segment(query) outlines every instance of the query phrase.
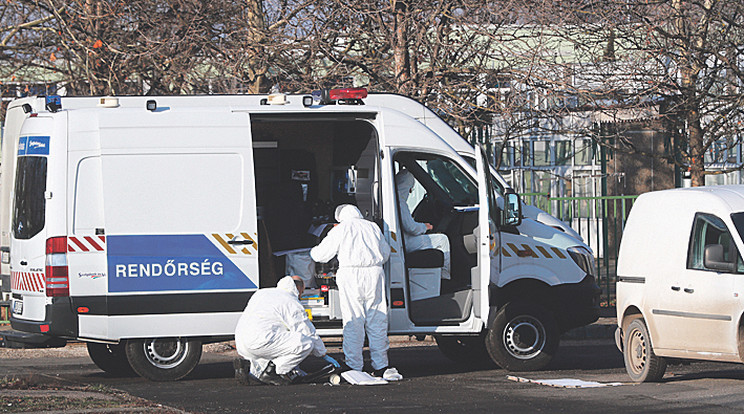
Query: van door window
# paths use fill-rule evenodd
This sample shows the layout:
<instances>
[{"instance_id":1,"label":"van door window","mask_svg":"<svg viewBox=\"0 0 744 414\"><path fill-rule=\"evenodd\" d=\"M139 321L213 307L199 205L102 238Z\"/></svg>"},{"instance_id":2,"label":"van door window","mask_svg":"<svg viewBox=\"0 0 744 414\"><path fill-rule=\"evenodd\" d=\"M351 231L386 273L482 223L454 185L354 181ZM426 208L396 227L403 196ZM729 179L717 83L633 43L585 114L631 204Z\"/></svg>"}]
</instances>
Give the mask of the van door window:
<instances>
[{"instance_id":1,"label":"van door window","mask_svg":"<svg viewBox=\"0 0 744 414\"><path fill-rule=\"evenodd\" d=\"M477 187L465 173L449 159L437 157L428 157L424 159L419 158L416 161L429 175L432 179L450 198L454 205L467 206L477 204Z\"/></svg>"},{"instance_id":2,"label":"van door window","mask_svg":"<svg viewBox=\"0 0 744 414\"><path fill-rule=\"evenodd\" d=\"M715 271L705 267L703 258L706 247L712 245L721 245L723 248L723 261L727 263L735 263L737 272L744 272L744 264L732 238L731 234L722 220L714 215L698 213L695 218L688 256L688 262L687 266L689 269L708 270Z\"/></svg>"},{"instance_id":3,"label":"van door window","mask_svg":"<svg viewBox=\"0 0 744 414\"><path fill-rule=\"evenodd\" d=\"M15 239L30 239L41 231L45 224L45 199L47 168L47 157L24 156L18 158L15 188L15 198L13 220L13 230Z\"/></svg>"}]
</instances>

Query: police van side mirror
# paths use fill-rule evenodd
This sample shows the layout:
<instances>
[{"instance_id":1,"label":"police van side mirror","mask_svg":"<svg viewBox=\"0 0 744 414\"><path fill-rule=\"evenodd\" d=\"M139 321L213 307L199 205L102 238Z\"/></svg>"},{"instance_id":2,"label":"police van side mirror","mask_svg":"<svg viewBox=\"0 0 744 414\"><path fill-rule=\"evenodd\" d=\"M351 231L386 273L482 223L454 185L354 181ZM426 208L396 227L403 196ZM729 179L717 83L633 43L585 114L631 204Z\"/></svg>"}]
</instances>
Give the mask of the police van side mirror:
<instances>
[{"instance_id":1,"label":"police van side mirror","mask_svg":"<svg viewBox=\"0 0 744 414\"><path fill-rule=\"evenodd\" d=\"M501 220L503 226L516 226L520 225L522 220L521 203L520 196L510 189L504 194L504 209Z\"/></svg>"},{"instance_id":2,"label":"police van side mirror","mask_svg":"<svg viewBox=\"0 0 744 414\"><path fill-rule=\"evenodd\" d=\"M734 263L724 261L724 247L720 244L705 245L703 263L705 268L722 272L730 273L734 272Z\"/></svg>"}]
</instances>

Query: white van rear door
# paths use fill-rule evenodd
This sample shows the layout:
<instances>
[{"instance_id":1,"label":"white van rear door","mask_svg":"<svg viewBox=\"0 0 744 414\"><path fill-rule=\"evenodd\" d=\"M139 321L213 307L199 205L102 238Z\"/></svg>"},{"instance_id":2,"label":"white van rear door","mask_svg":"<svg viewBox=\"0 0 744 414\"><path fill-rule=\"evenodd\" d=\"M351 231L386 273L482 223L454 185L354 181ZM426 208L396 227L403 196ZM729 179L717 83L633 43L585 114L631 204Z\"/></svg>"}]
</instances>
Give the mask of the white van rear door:
<instances>
[{"instance_id":1,"label":"white van rear door","mask_svg":"<svg viewBox=\"0 0 744 414\"><path fill-rule=\"evenodd\" d=\"M54 188L59 178L52 178L57 175L64 177L65 143L62 137L54 137L54 120L49 117L38 117L25 122L19 138L16 167L16 180L14 184L14 206L10 225L12 254L11 263L11 289L14 294L12 309L14 318L36 321L45 320L46 291L45 268L46 241L51 232L58 231L63 232L65 220L64 209L54 204L64 205L64 187ZM53 152L62 157L50 157L52 144L56 146Z\"/></svg>"}]
</instances>

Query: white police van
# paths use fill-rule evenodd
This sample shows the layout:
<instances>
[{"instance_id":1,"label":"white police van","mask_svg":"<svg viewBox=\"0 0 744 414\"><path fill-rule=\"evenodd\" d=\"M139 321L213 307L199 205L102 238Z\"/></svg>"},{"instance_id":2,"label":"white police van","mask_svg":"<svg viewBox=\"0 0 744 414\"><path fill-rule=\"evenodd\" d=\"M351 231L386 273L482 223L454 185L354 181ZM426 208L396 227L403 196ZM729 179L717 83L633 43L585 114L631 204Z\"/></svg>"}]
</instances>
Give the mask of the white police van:
<instances>
[{"instance_id":1,"label":"white police van","mask_svg":"<svg viewBox=\"0 0 744 414\"><path fill-rule=\"evenodd\" d=\"M563 231L522 216L519 199L487 165L486 161L429 110L412 100L394 95L368 95L364 89L343 89L311 95L273 95L25 99L10 105L14 119L22 121L18 131L9 231L12 296L12 325L21 341L23 333L87 342L91 358L102 369L115 375L131 370L151 380L174 380L186 376L199 362L202 343L229 339L251 293L298 269L296 259L317 243L323 225L332 222L333 207L342 203L356 203L366 218L380 224L393 250L386 268L390 334L435 335L441 351L455 360L490 359L508 370L535 370L550 362L562 331L592 322L599 317L592 251L581 241ZM442 256L435 251L406 252L393 176L403 167L415 176L418 188L408 201L416 221L434 223L434 231L448 235L451 247L451 280L439 280ZM321 335L339 335L342 329L332 268L310 268L312 288L304 301Z\"/></svg>"}]
</instances>

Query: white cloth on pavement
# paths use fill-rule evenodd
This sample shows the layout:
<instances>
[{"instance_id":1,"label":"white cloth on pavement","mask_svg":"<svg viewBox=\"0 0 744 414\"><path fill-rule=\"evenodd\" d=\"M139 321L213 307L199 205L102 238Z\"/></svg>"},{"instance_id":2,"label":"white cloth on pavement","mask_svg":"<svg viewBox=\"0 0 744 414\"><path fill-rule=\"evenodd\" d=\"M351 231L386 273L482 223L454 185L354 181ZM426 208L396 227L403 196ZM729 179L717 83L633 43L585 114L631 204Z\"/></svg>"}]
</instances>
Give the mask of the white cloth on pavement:
<instances>
[{"instance_id":1,"label":"white cloth on pavement","mask_svg":"<svg viewBox=\"0 0 744 414\"><path fill-rule=\"evenodd\" d=\"M343 322L343 348L346 364L353 370L361 371L363 367L362 349L364 344L365 332L369 340L369 348L373 369L381 369L388 365L387 309L384 280L383 264L388 260L390 248L382 233L376 224L363 218L357 207L347 204L337 207L335 216L339 224L330 231L320 244L312 249L310 254L314 261L324 263L337 256L339 264L336 279L339 289L340 305Z\"/></svg>"},{"instance_id":2,"label":"white cloth on pavement","mask_svg":"<svg viewBox=\"0 0 744 414\"><path fill-rule=\"evenodd\" d=\"M274 362L277 374L285 374L295 368L310 354L320 357L326 355L326 349L298 299L299 292L293 279L287 275L279 281L276 288L266 288L256 291L250 299L237 324L235 335L236 348L240 356L251 361L251 374L258 377L270 361Z\"/></svg>"},{"instance_id":3,"label":"white cloth on pavement","mask_svg":"<svg viewBox=\"0 0 744 414\"><path fill-rule=\"evenodd\" d=\"M407 170L401 170L396 175L396 184L398 193L400 208L400 214L404 235L405 248L406 252L410 252L427 249L436 249L442 251L444 256L444 261L441 273L441 279L450 279L450 244L447 236L441 233L425 234L427 230L425 224L416 222L413 218L406 201L407 201L410 191L414 185L414 176Z\"/></svg>"}]
</instances>

